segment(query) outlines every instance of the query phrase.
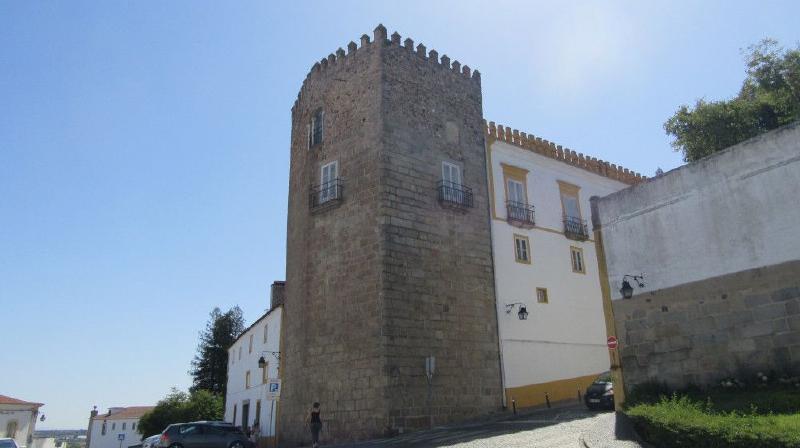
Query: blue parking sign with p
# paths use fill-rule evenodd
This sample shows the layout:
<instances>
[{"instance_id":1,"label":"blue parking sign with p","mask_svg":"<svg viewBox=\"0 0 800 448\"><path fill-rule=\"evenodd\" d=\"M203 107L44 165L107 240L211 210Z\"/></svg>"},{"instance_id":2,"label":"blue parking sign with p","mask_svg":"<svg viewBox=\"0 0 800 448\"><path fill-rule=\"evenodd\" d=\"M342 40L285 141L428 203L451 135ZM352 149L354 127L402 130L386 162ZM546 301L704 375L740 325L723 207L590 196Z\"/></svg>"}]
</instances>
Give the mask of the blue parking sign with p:
<instances>
[{"instance_id":1,"label":"blue parking sign with p","mask_svg":"<svg viewBox=\"0 0 800 448\"><path fill-rule=\"evenodd\" d=\"M268 399L276 399L280 397L281 387L281 381L278 377L277 379L269 379L267 385L267 389L266 394Z\"/></svg>"}]
</instances>

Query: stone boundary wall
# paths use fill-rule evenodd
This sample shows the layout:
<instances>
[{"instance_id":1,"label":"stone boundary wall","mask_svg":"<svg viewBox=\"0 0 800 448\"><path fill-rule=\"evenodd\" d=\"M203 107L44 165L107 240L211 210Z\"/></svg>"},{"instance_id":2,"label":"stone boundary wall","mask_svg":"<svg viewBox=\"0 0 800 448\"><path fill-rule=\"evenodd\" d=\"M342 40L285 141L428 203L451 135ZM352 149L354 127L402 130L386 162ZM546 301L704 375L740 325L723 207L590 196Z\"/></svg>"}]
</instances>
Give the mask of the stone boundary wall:
<instances>
[{"instance_id":1,"label":"stone boundary wall","mask_svg":"<svg viewBox=\"0 0 800 448\"><path fill-rule=\"evenodd\" d=\"M613 307L626 390L653 379L677 388L689 385L712 385L727 377L742 379L751 378L756 372L800 374L800 260L721 276L639 295L629 300L614 300Z\"/></svg>"}]
</instances>

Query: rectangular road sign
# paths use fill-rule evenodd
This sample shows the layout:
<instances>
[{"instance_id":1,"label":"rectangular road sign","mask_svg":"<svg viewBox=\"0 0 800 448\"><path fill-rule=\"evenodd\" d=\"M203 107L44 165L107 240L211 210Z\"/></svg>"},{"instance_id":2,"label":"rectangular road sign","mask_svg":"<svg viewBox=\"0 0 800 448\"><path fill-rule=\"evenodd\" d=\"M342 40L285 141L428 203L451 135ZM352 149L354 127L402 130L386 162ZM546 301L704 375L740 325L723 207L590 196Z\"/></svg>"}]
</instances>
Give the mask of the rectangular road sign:
<instances>
[{"instance_id":1,"label":"rectangular road sign","mask_svg":"<svg viewBox=\"0 0 800 448\"><path fill-rule=\"evenodd\" d=\"M266 398L276 400L280 398L281 384L281 379L277 378L273 379L268 379L267 385Z\"/></svg>"}]
</instances>

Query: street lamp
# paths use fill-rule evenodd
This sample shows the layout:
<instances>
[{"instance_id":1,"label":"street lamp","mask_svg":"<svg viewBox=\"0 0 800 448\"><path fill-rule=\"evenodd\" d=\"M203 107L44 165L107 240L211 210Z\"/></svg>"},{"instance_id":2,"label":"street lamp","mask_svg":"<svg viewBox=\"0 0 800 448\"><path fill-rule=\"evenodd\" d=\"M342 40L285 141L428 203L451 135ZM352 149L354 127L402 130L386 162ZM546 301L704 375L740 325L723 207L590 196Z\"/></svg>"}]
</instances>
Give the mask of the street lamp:
<instances>
[{"instance_id":1,"label":"street lamp","mask_svg":"<svg viewBox=\"0 0 800 448\"><path fill-rule=\"evenodd\" d=\"M528 314L529 314L524 303L518 302L514 302L516 303L506 304L506 313L509 314L512 312L515 306L519 307L518 313L517 313L519 320L527 320Z\"/></svg>"},{"instance_id":2,"label":"street lamp","mask_svg":"<svg viewBox=\"0 0 800 448\"><path fill-rule=\"evenodd\" d=\"M640 288L645 288L645 283L643 282L644 274L644 273L638 275L624 275L620 291L621 294L624 299L630 299L633 294L633 289L632 285L628 282L627 278L631 278L638 286Z\"/></svg>"}]
</instances>

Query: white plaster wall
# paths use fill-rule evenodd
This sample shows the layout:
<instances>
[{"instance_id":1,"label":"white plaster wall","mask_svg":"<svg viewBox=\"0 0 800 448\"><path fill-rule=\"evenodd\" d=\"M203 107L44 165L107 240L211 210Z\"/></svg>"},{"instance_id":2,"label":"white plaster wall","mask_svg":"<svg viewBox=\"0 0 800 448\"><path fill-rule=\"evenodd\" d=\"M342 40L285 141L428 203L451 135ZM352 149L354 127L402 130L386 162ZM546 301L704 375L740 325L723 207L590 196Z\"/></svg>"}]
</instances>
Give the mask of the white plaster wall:
<instances>
[{"instance_id":1,"label":"white plaster wall","mask_svg":"<svg viewBox=\"0 0 800 448\"><path fill-rule=\"evenodd\" d=\"M612 299L621 299L619 291L623 275L645 273L645 288L634 287L634 293L638 294L759 267L800 259L800 249L798 193L800 189L800 123L796 123L735 146L695 163L677 169L632 188L598 200L599 217L603 230Z\"/></svg>"},{"instance_id":2,"label":"white plaster wall","mask_svg":"<svg viewBox=\"0 0 800 448\"><path fill-rule=\"evenodd\" d=\"M52 437L37 437L33 439L32 448L56 448L56 439Z\"/></svg>"},{"instance_id":3,"label":"white plaster wall","mask_svg":"<svg viewBox=\"0 0 800 448\"><path fill-rule=\"evenodd\" d=\"M260 433L263 438L274 434L275 416L277 412L277 401L274 405L271 400L266 399L266 385L262 383L262 370L258 366L258 361L264 351L273 352L280 352L280 329L282 308L278 307L260 319L245 332L229 350L229 358L227 392L225 407L225 420L239 426L243 425L252 426L255 420L256 402L261 399ZM263 354L268 363L268 378L278 378L278 360L270 353ZM250 403L248 422L242 422L242 405L247 399ZM251 373L251 388L245 388L245 378L248 369ZM249 352L249 336L253 334L253 351ZM265 325L268 329L267 343L263 339ZM237 408L236 422L234 421L233 410L235 404ZM241 360L239 356L239 346L242 350Z\"/></svg>"},{"instance_id":4,"label":"white plaster wall","mask_svg":"<svg viewBox=\"0 0 800 448\"><path fill-rule=\"evenodd\" d=\"M610 368L606 344L606 333L596 256L593 241L580 242L568 239L563 235L562 210L558 180L580 186L579 200L583 219L590 218L589 196L603 196L626 187L623 183L609 179L503 142L494 142L490 149L492 175L491 180L494 191L494 216L492 220L492 232L499 330L501 341L505 387L515 387L583 376L601 372ZM536 228L526 230L506 223L505 193L502 163L529 170L527 180L528 201L535 207ZM515 262L513 234L528 236L531 247L531 265ZM570 246L583 248L585 274L572 272ZM507 315L505 303L524 302L530 315L526 321L519 320L515 310ZM548 288L549 304L538 304L536 298L536 287Z\"/></svg>"},{"instance_id":5,"label":"white plaster wall","mask_svg":"<svg viewBox=\"0 0 800 448\"><path fill-rule=\"evenodd\" d=\"M138 429L132 429L135 422L138 428L138 419L107 419L106 424L107 430L105 435L102 435L103 418L93 420L91 431L91 439L89 448L126 448L130 446L139 444L142 439L142 435L138 433ZM125 440L120 443L118 439L118 434L125 434ZM122 423L125 423L126 430L122 430ZM154 435L149 433L147 436Z\"/></svg>"},{"instance_id":6,"label":"white plaster wall","mask_svg":"<svg viewBox=\"0 0 800 448\"><path fill-rule=\"evenodd\" d=\"M536 207L536 226L559 231L563 231L562 212L558 179L581 187L579 200L583 219L591 220L589 200L591 196L605 196L628 187L628 185L565 163L501 141L495 141L490 148L492 172L492 184L495 194L494 209L498 218L506 219L504 181L501 162L529 170L527 182L529 202Z\"/></svg>"},{"instance_id":7,"label":"white plaster wall","mask_svg":"<svg viewBox=\"0 0 800 448\"><path fill-rule=\"evenodd\" d=\"M8 423L12 421L17 421L17 429L15 439L20 446L29 446L29 442L35 429L35 419L36 411L21 409L22 405L4 405L0 410L0 437L6 437L6 431Z\"/></svg>"}]
</instances>

